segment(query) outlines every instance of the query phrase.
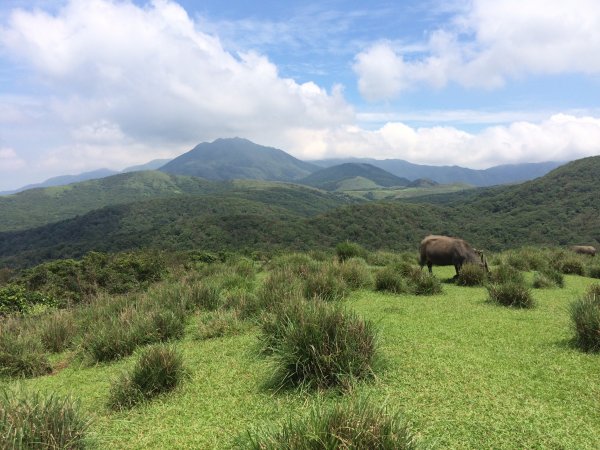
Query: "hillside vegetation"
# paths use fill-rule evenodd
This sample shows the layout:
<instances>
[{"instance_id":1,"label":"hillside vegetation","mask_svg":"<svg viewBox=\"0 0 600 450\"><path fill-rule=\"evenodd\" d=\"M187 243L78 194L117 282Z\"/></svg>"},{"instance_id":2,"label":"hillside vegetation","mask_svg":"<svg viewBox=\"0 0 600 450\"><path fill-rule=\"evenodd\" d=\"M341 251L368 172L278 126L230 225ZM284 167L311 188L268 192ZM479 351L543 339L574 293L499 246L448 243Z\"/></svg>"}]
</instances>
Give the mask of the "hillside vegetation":
<instances>
[{"instance_id":1,"label":"hillside vegetation","mask_svg":"<svg viewBox=\"0 0 600 450\"><path fill-rule=\"evenodd\" d=\"M324 248L347 239L355 241L370 249L382 248L396 250L415 249L424 235L432 233L462 236L479 248L498 250L526 244L549 245L589 244L598 246L600 242L600 188L595 174L600 173L600 157L593 157L568 164L539 179L522 184L444 196L438 204L424 203L433 199L423 199L421 203L410 203L400 200L351 204L346 198L316 190L289 185L250 189L251 181L228 184L240 189L211 195L193 197L181 195L177 200L158 199L118 206L112 206L78 217L34 229L0 234L0 260L2 264L17 265L29 264L53 258L77 256L94 249L114 251L140 247L184 249L192 247L235 250L262 250Z\"/></svg>"},{"instance_id":2,"label":"hillside vegetation","mask_svg":"<svg viewBox=\"0 0 600 450\"><path fill-rule=\"evenodd\" d=\"M308 185L322 189L331 191L340 190L350 190L356 187L349 184L349 180L354 180L359 177L362 180L368 180L373 183L372 187L406 186L410 183L409 179L397 177L394 175L370 164L356 163L345 163L320 170L298 181L299 183Z\"/></svg>"}]
</instances>

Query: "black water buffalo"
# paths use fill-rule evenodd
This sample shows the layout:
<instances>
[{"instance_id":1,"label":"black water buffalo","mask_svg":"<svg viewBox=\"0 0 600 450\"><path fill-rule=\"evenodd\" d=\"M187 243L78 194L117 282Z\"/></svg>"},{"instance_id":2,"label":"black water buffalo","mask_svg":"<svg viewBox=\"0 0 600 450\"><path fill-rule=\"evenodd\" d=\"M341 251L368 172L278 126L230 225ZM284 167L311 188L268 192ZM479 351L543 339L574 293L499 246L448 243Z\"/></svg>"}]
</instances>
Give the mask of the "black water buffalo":
<instances>
[{"instance_id":1,"label":"black water buffalo","mask_svg":"<svg viewBox=\"0 0 600 450\"><path fill-rule=\"evenodd\" d=\"M595 256L596 252L596 248L592 246L588 246L576 245L571 247L571 250L578 254L584 254L588 255Z\"/></svg>"},{"instance_id":2,"label":"black water buffalo","mask_svg":"<svg viewBox=\"0 0 600 450\"><path fill-rule=\"evenodd\" d=\"M466 263L481 265L488 273L489 271L487 263L482 251L476 250L467 242L461 239L445 236L433 235L429 235L422 240L420 246L420 265L422 270L424 265L427 265L430 273L432 272L432 266L437 265L441 266L454 265L456 272L456 276L458 276L462 265Z\"/></svg>"}]
</instances>

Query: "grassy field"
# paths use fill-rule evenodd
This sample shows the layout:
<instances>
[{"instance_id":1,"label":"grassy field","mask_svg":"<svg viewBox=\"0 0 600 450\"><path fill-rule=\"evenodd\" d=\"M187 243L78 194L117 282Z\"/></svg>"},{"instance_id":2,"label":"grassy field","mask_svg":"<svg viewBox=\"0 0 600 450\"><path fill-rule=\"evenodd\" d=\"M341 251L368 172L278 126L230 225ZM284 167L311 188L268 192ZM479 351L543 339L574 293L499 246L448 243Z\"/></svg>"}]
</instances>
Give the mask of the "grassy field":
<instances>
[{"instance_id":1,"label":"grassy field","mask_svg":"<svg viewBox=\"0 0 600 450\"><path fill-rule=\"evenodd\" d=\"M598 354L586 354L572 347L568 305L595 280L577 276L565 276L565 288L533 290L537 307L525 310L502 307L486 303L486 288L470 288L444 283L442 294L432 296L394 295L365 290L354 291L345 302L346 306L375 323L379 333L381 355L374 380L360 383L350 393L285 391L275 392L265 387L273 368L269 359L258 353L258 327L252 327L238 335L204 340L197 338L198 315L188 323L185 338L175 344L183 353L190 377L172 393L125 412L111 412L106 405L111 383L122 371L132 366L138 353L114 363L90 366L74 360L52 375L19 381L4 379L1 384L72 395L81 400L83 409L92 419L91 438L99 448L145 449L180 448L231 448L239 435L250 429L275 426L286 418L306 416L315 405L349 401L354 396L367 396L374 402L402 411L424 443L434 448L561 448L600 449L600 360ZM433 268L440 279L448 279L453 273L453 268ZM69 353L53 356L53 363L69 360Z\"/></svg>"}]
</instances>

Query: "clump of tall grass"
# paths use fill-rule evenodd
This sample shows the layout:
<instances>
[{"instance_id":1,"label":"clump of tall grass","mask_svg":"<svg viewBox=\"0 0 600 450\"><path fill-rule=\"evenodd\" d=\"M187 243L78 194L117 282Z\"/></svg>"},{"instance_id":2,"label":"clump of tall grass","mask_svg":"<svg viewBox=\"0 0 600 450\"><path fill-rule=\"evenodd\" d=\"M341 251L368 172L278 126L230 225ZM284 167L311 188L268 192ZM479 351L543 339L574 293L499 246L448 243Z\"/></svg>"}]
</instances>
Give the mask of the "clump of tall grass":
<instances>
[{"instance_id":1,"label":"clump of tall grass","mask_svg":"<svg viewBox=\"0 0 600 450\"><path fill-rule=\"evenodd\" d=\"M438 278L434 276L427 271L416 270L411 272L408 278L408 288L410 292L416 295L435 295L442 292L442 286Z\"/></svg>"},{"instance_id":2,"label":"clump of tall grass","mask_svg":"<svg viewBox=\"0 0 600 450\"><path fill-rule=\"evenodd\" d=\"M78 402L69 397L62 398L52 394L46 395L36 392L29 393L4 390L0 395L0 447L4 449L82 449L86 447L86 435L90 422L81 414Z\"/></svg>"},{"instance_id":3,"label":"clump of tall grass","mask_svg":"<svg viewBox=\"0 0 600 450\"><path fill-rule=\"evenodd\" d=\"M581 276L585 275L585 265L581 257L574 255L569 255L562 259L555 262L554 267L556 270L564 274L580 275Z\"/></svg>"},{"instance_id":4,"label":"clump of tall grass","mask_svg":"<svg viewBox=\"0 0 600 450\"><path fill-rule=\"evenodd\" d=\"M489 276L491 282L497 284L504 284L509 282L522 284L526 281L521 271L512 266L508 264L502 263L496 267L492 270Z\"/></svg>"},{"instance_id":5,"label":"clump of tall grass","mask_svg":"<svg viewBox=\"0 0 600 450\"><path fill-rule=\"evenodd\" d=\"M296 417L288 419L279 429L249 432L238 440L239 448L261 450L273 450L346 449L411 450L418 448L418 442L415 435L399 413L390 411L386 407L375 406L366 400L362 400L338 404L331 407L314 407L307 418L300 420Z\"/></svg>"},{"instance_id":6,"label":"clump of tall grass","mask_svg":"<svg viewBox=\"0 0 600 450\"><path fill-rule=\"evenodd\" d=\"M587 275L591 278L600 279L600 265L591 265L593 266L589 266L587 270Z\"/></svg>"},{"instance_id":7,"label":"clump of tall grass","mask_svg":"<svg viewBox=\"0 0 600 450\"><path fill-rule=\"evenodd\" d=\"M39 339L34 329L24 324L22 320L16 319L5 319L0 325L0 375L16 377L34 377L47 374L51 372L52 368Z\"/></svg>"},{"instance_id":8,"label":"clump of tall grass","mask_svg":"<svg viewBox=\"0 0 600 450\"><path fill-rule=\"evenodd\" d=\"M347 387L353 380L366 378L371 375L377 347L376 335L372 324L360 318L355 314L344 310L337 306L319 301L299 301L292 304L283 306L277 311L273 320L263 325L263 341L269 345L276 368L272 381L275 387L289 387L300 386L312 388Z\"/></svg>"},{"instance_id":9,"label":"clump of tall grass","mask_svg":"<svg viewBox=\"0 0 600 450\"><path fill-rule=\"evenodd\" d=\"M122 374L120 378L115 381L111 388L109 403L110 408L117 410L131 408L137 404L172 390L182 381L186 374L183 363L183 356L173 348L165 345L155 345L144 350L133 368L128 372Z\"/></svg>"},{"instance_id":10,"label":"clump of tall grass","mask_svg":"<svg viewBox=\"0 0 600 450\"><path fill-rule=\"evenodd\" d=\"M400 254L381 250L376 250L378 251L369 252L365 258L368 264L375 266L391 266L404 260Z\"/></svg>"},{"instance_id":11,"label":"clump of tall grass","mask_svg":"<svg viewBox=\"0 0 600 450\"><path fill-rule=\"evenodd\" d=\"M562 273L550 268L544 270L539 272L535 272L533 278L533 287L541 289L555 287L564 287L564 277Z\"/></svg>"},{"instance_id":12,"label":"clump of tall grass","mask_svg":"<svg viewBox=\"0 0 600 450\"><path fill-rule=\"evenodd\" d=\"M364 259L360 258L350 258L342 263L339 268L339 272L342 278L351 289L370 288L374 286L374 277Z\"/></svg>"},{"instance_id":13,"label":"clump of tall grass","mask_svg":"<svg viewBox=\"0 0 600 450\"><path fill-rule=\"evenodd\" d=\"M257 294L258 304L257 308L259 311L272 308L279 304L299 299L303 297L303 283L301 279L288 269L275 269L266 278L263 283L259 288Z\"/></svg>"},{"instance_id":14,"label":"clump of tall grass","mask_svg":"<svg viewBox=\"0 0 600 450\"><path fill-rule=\"evenodd\" d=\"M302 279L306 279L309 275L318 271L321 266L321 262L314 259L309 255L304 253L287 253L274 258L268 265L274 270L282 270Z\"/></svg>"},{"instance_id":15,"label":"clump of tall grass","mask_svg":"<svg viewBox=\"0 0 600 450\"><path fill-rule=\"evenodd\" d=\"M592 352L600 352L600 285L596 284L591 286L583 297L577 300L570 305L570 314L575 334L575 342L578 347L585 351Z\"/></svg>"},{"instance_id":16,"label":"clump of tall grass","mask_svg":"<svg viewBox=\"0 0 600 450\"><path fill-rule=\"evenodd\" d=\"M345 241L337 244L335 249L338 260L341 262L354 257L366 257L367 252L362 246L356 243Z\"/></svg>"},{"instance_id":17,"label":"clump of tall grass","mask_svg":"<svg viewBox=\"0 0 600 450\"><path fill-rule=\"evenodd\" d=\"M487 277L486 271L482 266L478 264L466 263L461 268L459 274L457 278L457 284L461 286L481 286L485 284Z\"/></svg>"},{"instance_id":18,"label":"clump of tall grass","mask_svg":"<svg viewBox=\"0 0 600 450\"><path fill-rule=\"evenodd\" d=\"M487 289L489 297L489 301L502 305L519 308L531 308L535 306L535 303L531 292L524 284L516 282L509 282L505 283L495 283L488 285Z\"/></svg>"},{"instance_id":19,"label":"clump of tall grass","mask_svg":"<svg viewBox=\"0 0 600 450\"><path fill-rule=\"evenodd\" d=\"M202 313L199 318L199 324L197 330L197 338L202 340L240 334L245 328L244 322L240 319L239 314L236 310L230 310L224 311L220 310Z\"/></svg>"},{"instance_id":20,"label":"clump of tall grass","mask_svg":"<svg viewBox=\"0 0 600 450\"><path fill-rule=\"evenodd\" d=\"M333 267L325 265L319 271L309 275L304 282L304 296L308 299L313 299L317 298L326 301L336 301L344 299L349 290L348 286L343 278L337 272Z\"/></svg>"},{"instance_id":21,"label":"clump of tall grass","mask_svg":"<svg viewBox=\"0 0 600 450\"><path fill-rule=\"evenodd\" d=\"M39 327L40 340L44 348L48 351L55 353L61 352L70 347L78 333L78 328L75 319L75 315L72 311L66 310L59 310L42 318Z\"/></svg>"},{"instance_id":22,"label":"clump of tall grass","mask_svg":"<svg viewBox=\"0 0 600 450\"><path fill-rule=\"evenodd\" d=\"M398 270L393 266L387 266L376 272L375 279L375 289L378 291L384 291L391 292L396 294L406 292L408 291L406 280Z\"/></svg>"}]
</instances>

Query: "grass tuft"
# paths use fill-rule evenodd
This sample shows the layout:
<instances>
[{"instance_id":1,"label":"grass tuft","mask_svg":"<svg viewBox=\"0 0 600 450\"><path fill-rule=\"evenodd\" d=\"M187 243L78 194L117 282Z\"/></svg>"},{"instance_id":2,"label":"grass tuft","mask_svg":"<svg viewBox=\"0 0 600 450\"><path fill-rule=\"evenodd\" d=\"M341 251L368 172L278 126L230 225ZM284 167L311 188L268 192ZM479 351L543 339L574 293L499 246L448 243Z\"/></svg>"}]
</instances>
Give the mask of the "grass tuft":
<instances>
[{"instance_id":1,"label":"grass tuft","mask_svg":"<svg viewBox=\"0 0 600 450\"><path fill-rule=\"evenodd\" d=\"M182 355L173 348L163 344L159 344L144 350L132 370L123 374L113 385L110 392L109 405L111 409L118 410L131 408L137 404L172 390L181 382L185 375Z\"/></svg>"},{"instance_id":2,"label":"grass tuft","mask_svg":"<svg viewBox=\"0 0 600 450\"><path fill-rule=\"evenodd\" d=\"M378 291L385 291L397 294L407 292L408 289L404 278L401 273L392 266L387 266L377 272L375 278L375 289Z\"/></svg>"},{"instance_id":3,"label":"grass tuft","mask_svg":"<svg viewBox=\"0 0 600 450\"><path fill-rule=\"evenodd\" d=\"M29 393L4 390L0 395L0 448L7 449L81 449L86 447L86 433L89 426L89 421L83 418L80 412L78 403L69 397L61 398L51 394L45 396L37 392Z\"/></svg>"},{"instance_id":4,"label":"grass tuft","mask_svg":"<svg viewBox=\"0 0 600 450\"><path fill-rule=\"evenodd\" d=\"M524 284L512 282L506 282L508 283L492 284L488 286L489 301L506 306L520 308L531 308L535 306L535 303L530 291Z\"/></svg>"},{"instance_id":5,"label":"grass tuft","mask_svg":"<svg viewBox=\"0 0 600 450\"><path fill-rule=\"evenodd\" d=\"M311 415L304 420L290 419L282 425L280 429L254 432L249 432L239 440L239 448L262 450L293 450L333 449L413 450L418 448L418 443L415 436L406 423L398 413L391 412L383 407L375 406L364 400L360 400L345 404L340 404L327 408L313 408Z\"/></svg>"},{"instance_id":6,"label":"grass tuft","mask_svg":"<svg viewBox=\"0 0 600 450\"><path fill-rule=\"evenodd\" d=\"M457 278L457 284L461 286L482 286L485 284L487 276L485 269L481 266L477 264L467 263L462 266L459 274Z\"/></svg>"},{"instance_id":7,"label":"grass tuft","mask_svg":"<svg viewBox=\"0 0 600 450\"><path fill-rule=\"evenodd\" d=\"M584 296L570 305L570 313L575 333L575 341L577 346L584 351L592 352L596 352L600 351L600 285L592 285Z\"/></svg>"}]
</instances>

